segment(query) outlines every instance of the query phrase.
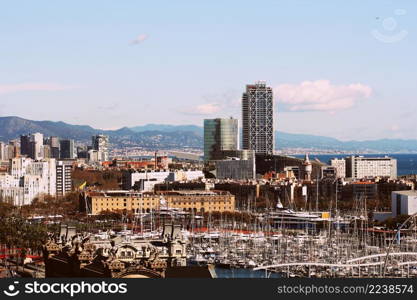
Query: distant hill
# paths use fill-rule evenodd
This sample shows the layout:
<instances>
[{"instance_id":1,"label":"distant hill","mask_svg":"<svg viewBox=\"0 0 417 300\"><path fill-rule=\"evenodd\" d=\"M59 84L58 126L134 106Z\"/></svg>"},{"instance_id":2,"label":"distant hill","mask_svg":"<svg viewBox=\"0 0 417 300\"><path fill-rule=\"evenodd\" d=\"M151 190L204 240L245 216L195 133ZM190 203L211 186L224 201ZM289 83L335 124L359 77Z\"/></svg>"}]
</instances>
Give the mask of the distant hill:
<instances>
[{"instance_id":1,"label":"distant hill","mask_svg":"<svg viewBox=\"0 0 417 300\"><path fill-rule=\"evenodd\" d=\"M185 132L193 132L198 134L202 136L203 134L203 127L202 127L195 125L176 125L156 124L145 124L147 125L131 127L130 129L133 131L138 132L151 131L172 132L184 131Z\"/></svg>"},{"instance_id":2,"label":"distant hill","mask_svg":"<svg viewBox=\"0 0 417 300\"><path fill-rule=\"evenodd\" d=\"M6 141L17 138L21 135L31 133L38 132L42 133L46 136L57 136L62 138L73 139L80 142L86 143L90 143L92 135L99 134L104 134L109 135L111 144L119 147L128 146L133 146L142 147L147 149L182 148L186 147L195 148L202 148L202 136L194 131L160 130L156 127L154 130L134 131L128 127L124 127L117 130L106 130L96 129L86 125L73 125L62 122L44 121L37 121L29 120L13 116L9 117L0 117L0 141Z\"/></svg>"},{"instance_id":3,"label":"distant hill","mask_svg":"<svg viewBox=\"0 0 417 300\"><path fill-rule=\"evenodd\" d=\"M47 136L57 136L63 138L67 138L74 139L79 142L90 143L92 135L100 133L105 134L110 136L110 141L115 147L133 146L142 147L146 149L198 148L202 149L203 145L203 128L195 125L173 125L151 124L129 128L125 127L115 130L106 130L96 129L86 125L73 125L62 122L44 121L37 121L29 120L13 116L8 117L0 117L0 141L6 141L17 138L21 135L31 133L40 132ZM297 148L304 148L320 150L346 151L359 152L401 153L417 152L417 140L384 139L368 141L341 141L337 139L328 137L300 134L293 134L282 132L275 132L276 149Z\"/></svg>"}]
</instances>

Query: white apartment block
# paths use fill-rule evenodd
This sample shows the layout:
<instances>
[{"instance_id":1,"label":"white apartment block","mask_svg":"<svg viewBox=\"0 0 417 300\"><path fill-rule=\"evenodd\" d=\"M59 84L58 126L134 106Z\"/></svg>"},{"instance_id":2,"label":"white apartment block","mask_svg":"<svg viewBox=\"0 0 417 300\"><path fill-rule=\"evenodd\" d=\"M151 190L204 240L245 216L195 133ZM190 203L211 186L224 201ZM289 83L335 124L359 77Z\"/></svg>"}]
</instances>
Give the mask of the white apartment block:
<instances>
[{"instance_id":1,"label":"white apartment block","mask_svg":"<svg viewBox=\"0 0 417 300\"><path fill-rule=\"evenodd\" d=\"M56 196L56 163L55 159L46 159L39 161L32 160L31 158L21 157L10 159L9 174L4 174L0 176L0 199L4 201L5 200L17 206L30 204L34 198L46 195Z\"/></svg>"},{"instance_id":2,"label":"white apartment block","mask_svg":"<svg viewBox=\"0 0 417 300\"><path fill-rule=\"evenodd\" d=\"M129 173L126 172L123 177L123 188L129 190L136 184L140 184L140 190L145 191L152 191L155 184L166 182L183 181L190 181L195 180L200 178L204 178L204 172L197 170L190 170L186 171L182 170L176 171L149 171Z\"/></svg>"},{"instance_id":3,"label":"white apartment block","mask_svg":"<svg viewBox=\"0 0 417 300\"><path fill-rule=\"evenodd\" d=\"M346 176L346 161L347 160L343 159L334 158L330 160L330 163L332 167L335 167L336 171L336 177L339 178L345 178Z\"/></svg>"},{"instance_id":4,"label":"white apartment block","mask_svg":"<svg viewBox=\"0 0 417 300\"><path fill-rule=\"evenodd\" d=\"M386 177L392 179L397 179L397 160L386 156L384 157L373 157L355 156L351 156L346 158L346 177L359 179L373 177Z\"/></svg>"}]
</instances>

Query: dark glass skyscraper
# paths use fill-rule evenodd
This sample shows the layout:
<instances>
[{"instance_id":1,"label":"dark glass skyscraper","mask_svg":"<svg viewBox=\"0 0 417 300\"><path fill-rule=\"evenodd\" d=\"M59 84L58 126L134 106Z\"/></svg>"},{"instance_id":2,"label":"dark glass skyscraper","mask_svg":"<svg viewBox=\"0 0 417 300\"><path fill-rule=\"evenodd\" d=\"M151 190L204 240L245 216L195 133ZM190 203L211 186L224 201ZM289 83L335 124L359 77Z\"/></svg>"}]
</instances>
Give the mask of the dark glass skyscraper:
<instances>
[{"instance_id":1,"label":"dark glass skyscraper","mask_svg":"<svg viewBox=\"0 0 417 300\"><path fill-rule=\"evenodd\" d=\"M242 140L242 146L244 150L253 150L257 153L264 154L273 154L274 147L273 112L273 93L271 88L266 86L266 82L260 81L252 85L246 85L246 91L242 97L242 125L243 129Z\"/></svg>"},{"instance_id":2,"label":"dark glass skyscraper","mask_svg":"<svg viewBox=\"0 0 417 300\"><path fill-rule=\"evenodd\" d=\"M237 150L238 144L238 119L228 118L222 119L221 117L216 119L204 119L204 161L223 159L224 155L223 151Z\"/></svg>"},{"instance_id":3,"label":"dark glass skyscraper","mask_svg":"<svg viewBox=\"0 0 417 300\"><path fill-rule=\"evenodd\" d=\"M70 139L66 140L60 140L60 158L65 159L74 159L76 155L75 154L75 149L74 140Z\"/></svg>"}]
</instances>

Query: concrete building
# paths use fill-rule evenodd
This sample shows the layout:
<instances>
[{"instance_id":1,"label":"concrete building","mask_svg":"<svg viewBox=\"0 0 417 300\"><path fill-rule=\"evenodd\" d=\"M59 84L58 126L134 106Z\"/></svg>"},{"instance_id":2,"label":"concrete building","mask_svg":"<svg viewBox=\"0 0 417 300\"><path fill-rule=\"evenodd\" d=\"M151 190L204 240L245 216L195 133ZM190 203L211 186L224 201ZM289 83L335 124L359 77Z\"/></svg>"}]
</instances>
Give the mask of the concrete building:
<instances>
[{"instance_id":1,"label":"concrete building","mask_svg":"<svg viewBox=\"0 0 417 300\"><path fill-rule=\"evenodd\" d=\"M71 192L72 188L72 162L64 161L58 161L56 167L56 195L59 196L63 196L67 193Z\"/></svg>"},{"instance_id":2,"label":"concrete building","mask_svg":"<svg viewBox=\"0 0 417 300\"><path fill-rule=\"evenodd\" d=\"M331 166L336 168L336 177L339 178L345 178L346 176L346 161L347 160L343 159L334 158L330 160L330 164Z\"/></svg>"},{"instance_id":3,"label":"concrete building","mask_svg":"<svg viewBox=\"0 0 417 300\"><path fill-rule=\"evenodd\" d=\"M30 135L21 135L20 138L21 154L30 157L32 156L31 140Z\"/></svg>"},{"instance_id":4,"label":"concrete building","mask_svg":"<svg viewBox=\"0 0 417 300\"><path fill-rule=\"evenodd\" d=\"M232 151L238 149L238 119L229 118L223 119L218 118L216 119L204 119L204 160L206 161L223 159L224 157L223 151Z\"/></svg>"},{"instance_id":5,"label":"concrete building","mask_svg":"<svg viewBox=\"0 0 417 300\"><path fill-rule=\"evenodd\" d=\"M123 173L122 181L122 185L124 189L129 190L133 188L140 191L152 191L155 184L166 182L185 181L190 181L204 178L204 173L200 170L191 170L183 171L185 170L171 171L147 171L142 172L133 172L127 171Z\"/></svg>"},{"instance_id":6,"label":"concrete building","mask_svg":"<svg viewBox=\"0 0 417 300\"><path fill-rule=\"evenodd\" d=\"M105 135L94 135L96 136L92 136L92 149L98 151L98 161L102 162L104 161L108 161L109 159L109 137Z\"/></svg>"},{"instance_id":7,"label":"concrete building","mask_svg":"<svg viewBox=\"0 0 417 300\"><path fill-rule=\"evenodd\" d=\"M10 160L9 165L9 169L10 175L14 176L15 179L18 179L26 175L27 169L29 165L33 160L30 158L24 157L20 157L18 158L14 158Z\"/></svg>"},{"instance_id":8,"label":"concrete building","mask_svg":"<svg viewBox=\"0 0 417 300\"><path fill-rule=\"evenodd\" d=\"M397 179L397 160L387 156L383 157L373 157L355 156L346 157L346 177L358 179L376 177L384 177L392 179Z\"/></svg>"},{"instance_id":9,"label":"concrete building","mask_svg":"<svg viewBox=\"0 0 417 300\"><path fill-rule=\"evenodd\" d=\"M300 179L300 167L298 166L287 166L286 168L285 166L283 171L285 175L285 178L294 179Z\"/></svg>"},{"instance_id":10,"label":"concrete building","mask_svg":"<svg viewBox=\"0 0 417 300\"><path fill-rule=\"evenodd\" d=\"M416 213L417 213L417 190L405 190L403 191L393 191L391 195L391 202L392 214L394 217L400 215L412 215Z\"/></svg>"},{"instance_id":11,"label":"concrete building","mask_svg":"<svg viewBox=\"0 0 417 300\"><path fill-rule=\"evenodd\" d=\"M255 159L244 160L236 159L228 159L224 160L220 160L215 162L216 172L216 178L219 179L248 180L256 179Z\"/></svg>"},{"instance_id":12,"label":"concrete building","mask_svg":"<svg viewBox=\"0 0 417 300\"><path fill-rule=\"evenodd\" d=\"M246 85L246 91L242 97L242 118L243 136L242 145L243 149L253 150L258 154L267 154L272 155L274 148L273 110L273 95L272 88L266 86L266 82L260 81L252 85Z\"/></svg>"},{"instance_id":13,"label":"concrete building","mask_svg":"<svg viewBox=\"0 0 417 300\"><path fill-rule=\"evenodd\" d=\"M87 154L87 158L90 163L95 162L99 162L99 151L91 149L89 150L88 150Z\"/></svg>"},{"instance_id":14,"label":"concrete building","mask_svg":"<svg viewBox=\"0 0 417 300\"><path fill-rule=\"evenodd\" d=\"M31 155L30 157L36 160L40 160L40 159L44 158L43 147L44 138L43 140L43 134L39 133L35 133L31 135L30 139Z\"/></svg>"},{"instance_id":15,"label":"concrete building","mask_svg":"<svg viewBox=\"0 0 417 300\"><path fill-rule=\"evenodd\" d=\"M44 144L43 147L43 157L46 158L51 158L52 153L51 152L51 148L49 144Z\"/></svg>"},{"instance_id":16,"label":"concrete building","mask_svg":"<svg viewBox=\"0 0 417 300\"><path fill-rule=\"evenodd\" d=\"M51 151L51 158L59 159L60 157L60 143L59 138L55 136L51 136L49 139L49 144Z\"/></svg>"},{"instance_id":17,"label":"concrete building","mask_svg":"<svg viewBox=\"0 0 417 300\"><path fill-rule=\"evenodd\" d=\"M42 197L45 195L50 195L54 196L56 193L56 163L55 159L47 159L36 161L27 157L18 157L10 160L9 173L0 177L0 195L7 198L9 202L15 205L28 205L37 197Z\"/></svg>"},{"instance_id":18,"label":"concrete building","mask_svg":"<svg viewBox=\"0 0 417 300\"><path fill-rule=\"evenodd\" d=\"M321 169L321 178L337 178L337 171L336 167L332 166L322 166Z\"/></svg>"},{"instance_id":19,"label":"concrete building","mask_svg":"<svg viewBox=\"0 0 417 300\"><path fill-rule=\"evenodd\" d=\"M6 144L4 142L0 142L0 161L5 160L6 160L6 152L5 154L6 148Z\"/></svg>"},{"instance_id":20,"label":"concrete building","mask_svg":"<svg viewBox=\"0 0 417 300\"><path fill-rule=\"evenodd\" d=\"M235 207L235 197L228 192L224 191L164 191L157 194L151 193L144 193L121 190L122 191L88 192L86 195L86 201L89 211L94 215L98 214L103 211L123 211L135 213L148 212L151 210L155 210L171 208L175 208L197 213L211 212L216 211L234 211Z\"/></svg>"},{"instance_id":21,"label":"concrete building","mask_svg":"<svg viewBox=\"0 0 417 300\"><path fill-rule=\"evenodd\" d=\"M40 185L39 192L45 194L53 196L57 195L56 194L56 159L45 159L41 161L33 161L27 166L26 171L26 175L34 175L40 177Z\"/></svg>"},{"instance_id":22,"label":"concrete building","mask_svg":"<svg viewBox=\"0 0 417 300\"><path fill-rule=\"evenodd\" d=\"M70 139L65 139L67 140L60 140L60 158L63 159L75 159L76 157L76 152L74 140Z\"/></svg>"}]
</instances>

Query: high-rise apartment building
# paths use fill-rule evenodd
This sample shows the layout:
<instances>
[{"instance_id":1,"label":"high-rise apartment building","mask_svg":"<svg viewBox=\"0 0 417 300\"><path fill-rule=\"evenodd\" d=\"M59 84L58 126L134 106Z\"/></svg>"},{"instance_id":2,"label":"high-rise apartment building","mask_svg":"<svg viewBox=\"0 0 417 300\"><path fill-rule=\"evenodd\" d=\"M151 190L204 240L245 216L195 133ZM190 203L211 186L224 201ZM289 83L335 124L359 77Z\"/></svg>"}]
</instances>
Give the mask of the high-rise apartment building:
<instances>
[{"instance_id":1,"label":"high-rise apartment building","mask_svg":"<svg viewBox=\"0 0 417 300\"><path fill-rule=\"evenodd\" d=\"M254 84L246 86L246 91L242 97L242 125L243 129L242 142L243 149L248 150L253 150L257 153L262 154L273 154L274 146L273 111L273 95L272 88L266 86L266 82L260 81Z\"/></svg>"},{"instance_id":2,"label":"high-rise apartment building","mask_svg":"<svg viewBox=\"0 0 417 300\"><path fill-rule=\"evenodd\" d=\"M74 140L70 139L65 139L67 140L60 140L60 158L63 159L72 159L76 158L75 147L75 145Z\"/></svg>"},{"instance_id":3,"label":"high-rise apartment building","mask_svg":"<svg viewBox=\"0 0 417 300\"><path fill-rule=\"evenodd\" d=\"M63 161L58 161L56 167L56 192L57 196L64 196L66 193L71 192L72 188L72 163Z\"/></svg>"},{"instance_id":4,"label":"high-rise apartment building","mask_svg":"<svg viewBox=\"0 0 417 300\"><path fill-rule=\"evenodd\" d=\"M224 119L219 118L215 119L204 119L204 158L206 161L213 160L223 159L224 157L223 151L228 151L237 150L238 146L238 120L231 118L226 118Z\"/></svg>"},{"instance_id":5,"label":"high-rise apartment building","mask_svg":"<svg viewBox=\"0 0 417 300\"><path fill-rule=\"evenodd\" d=\"M92 149L98 151L98 161L108 161L109 159L108 145L109 143L109 137L105 135L94 135L96 136L92 136Z\"/></svg>"}]
</instances>

